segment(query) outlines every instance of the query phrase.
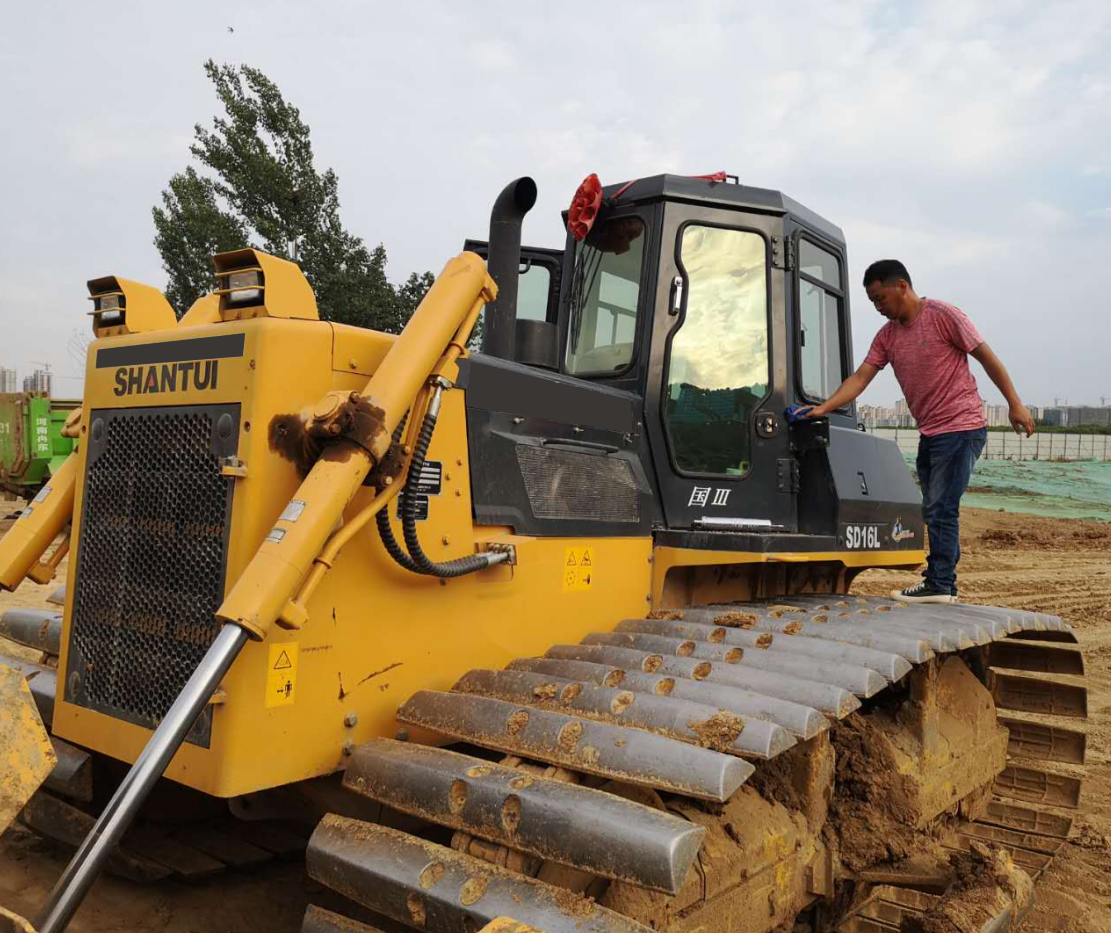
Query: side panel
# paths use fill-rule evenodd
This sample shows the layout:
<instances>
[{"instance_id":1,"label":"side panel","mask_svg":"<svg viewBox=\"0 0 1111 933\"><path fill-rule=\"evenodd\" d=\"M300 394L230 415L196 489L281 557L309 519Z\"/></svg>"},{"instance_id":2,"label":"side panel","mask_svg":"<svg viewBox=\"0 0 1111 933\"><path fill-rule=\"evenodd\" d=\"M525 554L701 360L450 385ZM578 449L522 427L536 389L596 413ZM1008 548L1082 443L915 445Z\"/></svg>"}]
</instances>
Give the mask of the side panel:
<instances>
[{"instance_id":1,"label":"side panel","mask_svg":"<svg viewBox=\"0 0 1111 933\"><path fill-rule=\"evenodd\" d=\"M924 546L924 525L921 513L921 496L896 445L890 441L849 428L831 426L829 449L809 451L802 455L800 471L800 530L811 535L837 536L837 547L849 550L921 550Z\"/></svg>"},{"instance_id":2,"label":"side panel","mask_svg":"<svg viewBox=\"0 0 1111 933\"><path fill-rule=\"evenodd\" d=\"M427 519L417 523L423 549L436 561L467 555L491 541L515 546L517 564L447 581L413 574L392 563L372 522L350 542L311 600L309 624L295 633L275 628L267 642L250 646L225 681L229 701L217 711L213 745L223 753L214 773L183 775L219 796L231 796L327 773L343 767L346 743L399 734L396 710L415 690L447 690L469 669L502 667L515 657L541 654L553 643L573 641L615 619L642 612L648 604L651 544L649 536L601 539L590 537L537 538L515 535L500 527L475 527L473 520L464 392L447 392L427 462L439 465L441 485L428 496ZM369 502L370 490L360 493L346 512L348 519ZM289 494L269 499L269 523L275 518ZM353 388L356 380L337 373L336 387ZM395 537L402 538L395 507L389 513ZM265 535L268 525L243 543L248 549ZM294 668L281 668L283 650ZM431 736L412 735L421 741L444 741ZM584 554L590 571L583 573Z\"/></svg>"},{"instance_id":3,"label":"side panel","mask_svg":"<svg viewBox=\"0 0 1111 933\"><path fill-rule=\"evenodd\" d=\"M562 537L573 535L618 536L648 534L661 517L652 481L646 442L640 427L642 403L638 396L592 383L478 355L461 364L460 384L466 387L468 441L472 459L472 489L475 518L479 525L508 525L518 533Z\"/></svg>"}]
</instances>

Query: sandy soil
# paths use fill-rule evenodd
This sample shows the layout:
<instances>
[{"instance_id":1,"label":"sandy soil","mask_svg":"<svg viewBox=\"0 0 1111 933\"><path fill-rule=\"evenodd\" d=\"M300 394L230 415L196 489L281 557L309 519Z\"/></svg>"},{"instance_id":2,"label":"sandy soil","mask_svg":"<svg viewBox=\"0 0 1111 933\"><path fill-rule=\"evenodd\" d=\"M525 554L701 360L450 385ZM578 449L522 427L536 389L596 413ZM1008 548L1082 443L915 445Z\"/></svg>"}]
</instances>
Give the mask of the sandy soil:
<instances>
[{"instance_id":1,"label":"sandy soil","mask_svg":"<svg viewBox=\"0 0 1111 933\"><path fill-rule=\"evenodd\" d=\"M962 596L970 601L1029 608L1059 614L1077 629L1087 658L1090 715L1087 778L1074 836L1038 885L1038 907L1023 925L1023 933L1111 933L1111 748L1111 524L1053 519L981 510L965 510L962 539L965 554L960 569ZM156 933L251 933L258 930L295 931L309 899L327 905L331 897L306 880L299 864L272 865L251 873L231 873L195 886L170 882L142 888L111 877L100 878L70 929L76 933L118 933L141 930ZM0 902L10 909L33 915L66 863L68 851L15 829L0 837ZM871 570L857 579L854 591L879 595L916 579L912 574ZM25 584L17 594L0 593L0 611L12 605L43 606L51 588ZM9 526L3 517L15 507L0 501L0 535ZM0 652L29 654L0 638Z\"/></svg>"}]
</instances>

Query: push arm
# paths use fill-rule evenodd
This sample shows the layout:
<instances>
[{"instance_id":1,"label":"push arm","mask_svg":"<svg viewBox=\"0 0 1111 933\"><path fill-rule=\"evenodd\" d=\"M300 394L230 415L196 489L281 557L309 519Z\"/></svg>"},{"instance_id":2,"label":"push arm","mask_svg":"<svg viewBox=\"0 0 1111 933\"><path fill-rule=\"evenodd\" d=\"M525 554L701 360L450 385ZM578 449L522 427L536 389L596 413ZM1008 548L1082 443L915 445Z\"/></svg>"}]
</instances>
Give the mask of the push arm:
<instances>
[{"instance_id":1,"label":"push arm","mask_svg":"<svg viewBox=\"0 0 1111 933\"><path fill-rule=\"evenodd\" d=\"M78 467L78 454L74 452L69 455L59 470L50 477L45 488L25 510L0 541L0 590L14 590L29 575L36 579L35 573L41 557L72 519Z\"/></svg>"},{"instance_id":2,"label":"push arm","mask_svg":"<svg viewBox=\"0 0 1111 933\"><path fill-rule=\"evenodd\" d=\"M1022 402L1003 363L990 348L985 341L970 353L984 368L986 373L1005 398L1009 407L1009 420L1016 433L1025 433L1027 437L1031 436L1035 429L1034 421L1028 409Z\"/></svg>"}]
</instances>

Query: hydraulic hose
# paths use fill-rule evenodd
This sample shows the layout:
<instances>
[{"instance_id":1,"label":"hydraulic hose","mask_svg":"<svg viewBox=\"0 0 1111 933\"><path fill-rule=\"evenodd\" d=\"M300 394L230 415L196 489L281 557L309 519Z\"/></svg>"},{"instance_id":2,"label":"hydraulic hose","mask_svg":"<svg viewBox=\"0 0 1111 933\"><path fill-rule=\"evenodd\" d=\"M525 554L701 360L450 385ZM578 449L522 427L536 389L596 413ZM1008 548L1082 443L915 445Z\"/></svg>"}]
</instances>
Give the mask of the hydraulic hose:
<instances>
[{"instance_id":1,"label":"hydraulic hose","mask_svg":"<svg viewBox=\"0 0 1111 933\"><path fill-rule=\"evenodd\" d=\"M414 573L423 573L418 565L400 545L393 533L388 514L388 507L378 512L375 517L378 531L384 547L391 558L404 569ZM409 416L407 412L393 434L393 443L400 442L405 425ZM404 501L408 487L408 481L399 500L399 504Z\"/></svg>"},{"instance_id":2,"label":"hydraulic hose","mask_svg":"<svg viewBox=\"0 0 1111 933\"><path fill-rule=\"evenodd\" d=\"M388 527L388 517L384 524L380 518L378 524L382 537L387 550L400 565L415 572L442 578L454 578L487 568L506 559L506 554L490 552L462 557L445 562L437 562L430 559L421 548L416 526L416 519L420 477L438 418L443 388L438 385L430 403L414 447L405 488L401 495L401 518L403 535L408 554L404 554ZM391 542L397 551L396 555L391 549Z\"/></svg>"},{"instance_id":3,"label":"hydraulic hose","mask_svg":"<svg viewBox=\"0 0 1111 933\"><path fill-rule=\"evenodd\" d=\"M414 573L424 573L422 569L405 551L396 539L391 527L387 510L383 509L376 517L378 531L384 547L389 556L404 569Z\"/></svg>"}]
</instances>

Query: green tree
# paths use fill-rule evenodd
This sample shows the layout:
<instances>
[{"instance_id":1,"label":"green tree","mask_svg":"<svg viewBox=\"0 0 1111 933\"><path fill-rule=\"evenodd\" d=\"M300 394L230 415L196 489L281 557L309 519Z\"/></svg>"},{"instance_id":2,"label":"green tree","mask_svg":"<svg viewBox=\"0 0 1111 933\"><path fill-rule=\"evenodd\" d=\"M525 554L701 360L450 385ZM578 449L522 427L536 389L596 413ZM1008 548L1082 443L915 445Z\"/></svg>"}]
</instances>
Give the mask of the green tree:
<instances>
[{"instance_id":1,"label":"green tree","mask_svg":"<svg viewBox=\"0 0 1111 933\"><path fill-rule=\"evenodd\" d=\"M209 131L197 124L191 152L206 174L191 166L173 177L162 194L162 205L154 207L155 242L170 280L165 293L179 315L213 287L212 254L250 245L275 255L296 259L316 293L322 318L390 332L400 331L432 282L432 273L414 274L396 289L386 277L386 253L382 244L369 250L361 238L345 230L339 216L338 178L333 170L316 171L308 127L270 79L250 66L217 65L210 59L204 66L224 110Z\"/></svg>"}]
</instances>

